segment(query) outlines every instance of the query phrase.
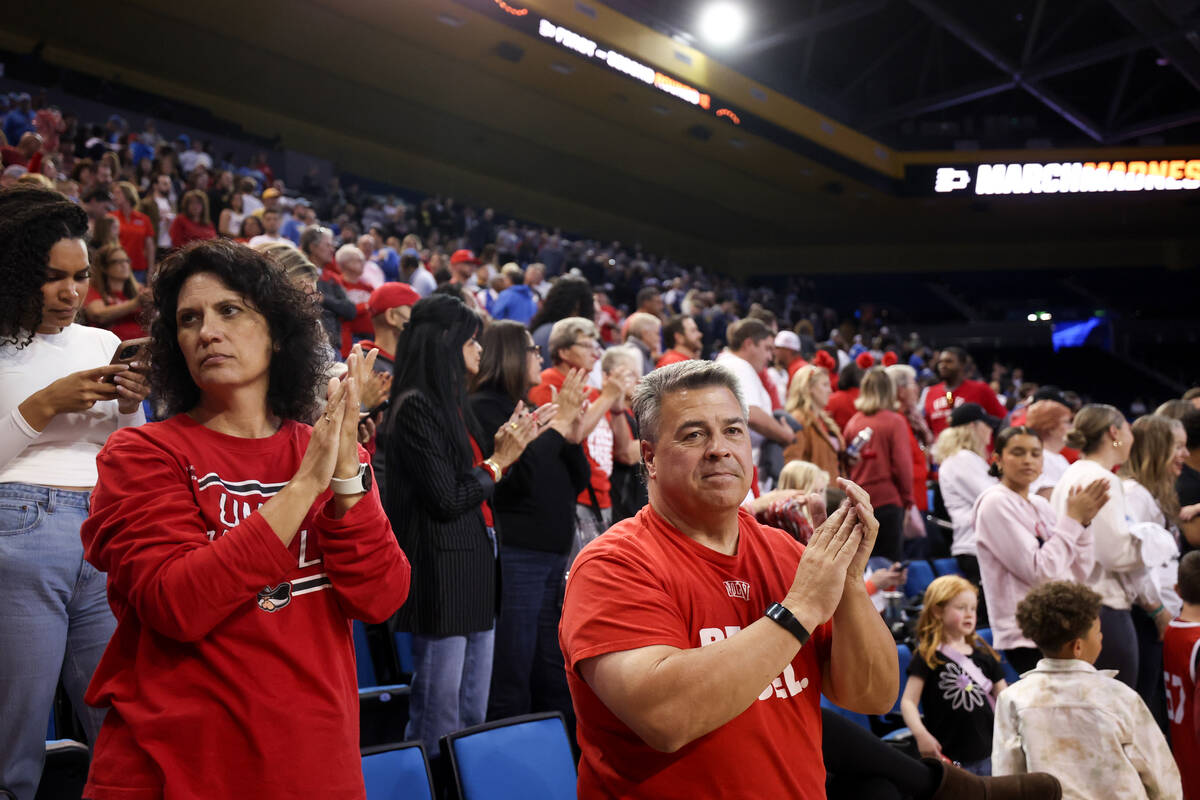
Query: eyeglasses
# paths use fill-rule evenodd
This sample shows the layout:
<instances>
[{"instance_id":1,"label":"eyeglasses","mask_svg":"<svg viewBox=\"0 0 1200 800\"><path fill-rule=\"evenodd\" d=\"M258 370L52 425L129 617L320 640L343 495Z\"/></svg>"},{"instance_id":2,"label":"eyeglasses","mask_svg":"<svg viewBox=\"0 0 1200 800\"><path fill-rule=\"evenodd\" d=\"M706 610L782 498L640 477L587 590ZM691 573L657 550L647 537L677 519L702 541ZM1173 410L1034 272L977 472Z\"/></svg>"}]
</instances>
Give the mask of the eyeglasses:
<instances>
[{"instance_id":1,"label":"eyeglasses","mask_svg":"<svg viewBox=\"0 0 1200 800\"><path fill-rule=\"evenodd\" d=\"M541 349L539 345L533 344L526 347L528 353L540 355L541 353Z\"/></svg>"}]
</instances>

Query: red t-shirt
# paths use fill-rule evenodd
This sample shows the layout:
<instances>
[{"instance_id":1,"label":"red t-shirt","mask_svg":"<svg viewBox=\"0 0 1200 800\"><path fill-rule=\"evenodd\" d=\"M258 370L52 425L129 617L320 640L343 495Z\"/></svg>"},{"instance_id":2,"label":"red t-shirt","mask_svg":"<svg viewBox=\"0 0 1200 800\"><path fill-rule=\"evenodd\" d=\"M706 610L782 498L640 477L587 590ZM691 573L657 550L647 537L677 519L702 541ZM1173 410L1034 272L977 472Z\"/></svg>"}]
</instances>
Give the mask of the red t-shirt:
<instances>
[{"instance_id":1,"label":"red t-shirt","mask_svg":"<svg viewBox=\"0 0 1200 800\"><path fill-rule=\"evenodd\" d=\"M1200 726L1200 711L1197 706L1197 657L1200 652L1200 624L1175 618L1164 635L1163 652L1163 665L1172 750L1182 779L1183 793L1186 798L1200 798L1200 738L1197 733Z\"/></svg>"},{"instance_id":2,"label":"red t-shirt","mask_svg":"<svg viewBox=\"0 0 1200 800\"><path fill-rule=\"evenodd\" d=\"M809 364L809 362L802 358L797 358L787 367L789 389L792 380L800 369Z\"/></svg>"},{"instance_id":3,"label":"red t-shirt","mask_svg":"<svg viewBox=\"0 0 1200 800\"><path fill-rule=\"evenodd\" d=\"M166 421L114 432L97 458L98 482L91 496L91 514L80 531L87 561L107 573L107 593L118 626L87 689L86 702L109 710L96 744L85 795L96 800L196 800L220 797L365 797L361 768L357 682L350 620L384 621L405 601L410 572L374 488L340 519L326 513L331 492L324 492L308 511L290 545L284 547L258 509L285 486L298 469L312 430L289 420L274 435L261 439L238 438L211 431L182 413Z\"/></svg>"},{"instance_id":4,"label":"red t-shirt","mask_svg":"<svg viewBox=\"0 0 1200 800\"><path fill-rule=\"evenodd\" d=\"M176 216L169 229L169 235L173 247L180 248L193 241L215 239L217 235L215 228L210 224L195 223L182 213Z\"/></svg>"},{"instance_id":5,"label":"red t-shirt","mask_svg":"<svg viewBox=\"0 0 1200 800\"><path fill-rule=\"evenodd\" d=\"M475 439L468 432L468 437L473 455L473 467L480 467L485 459L481 449ZM485 524L488 528L494 528L494 517L489 503L486 499L481 505L481 510Z\"/></svg>"},{"instance_id":6,"label":"red t-shirt","mask_svg":"<svg viewBox=\"0 0 1200 800\"><path fill-rule=\"evenodd\" d=\"M832 394L827 402L825 410L837 424L840 429L844 431L846 425L857 411L853 402L858 398L860 390L856 387L849 389L836 391Z\"/></svg>"},{"instance_id":7,"label":"red t-shirt","mask_svg":"<svg viewBox=\"0 0 1200 800\"><path fill-rule=\"evenodd\" d=\"M1007 411L987 384L980 381L964 380L960 386L952 392L948 392L944 382L939 383L927 390L924 412L932 433L936 438L948 425L953 409L968 402L979 404L987 414L1003 419L1007 415Z\"/></svg>"},{"instance_id":8,"label":"red t-shirt","mask_svg":"<svg viewBox=\"0 0 1200 800\"><path fill-rule=\"evenodd\" d=\"M577 503L592 506L591 493L595 493L597 506L601 509L611 508L611 477L613 460L614 440L611 424L611 412L606 412L604 417L584 442L584 450L591 468L591 492L585 489L577 498ZM541 382L530 390L529 399L535 408L550 402L552 398L551 386L556 390L561 389L566 376L556 368L552 367L541 372ZM601 395L598 390L588 387L588 400L594 402Z\"/></svg>"},{"instance_id":9,"label":"red t-shirt","mask_svg":"<svg viewBox=\"0 0 1200 800\"><path fill-rule=\"evenodd\" d=\"M123 341L148 336L147 332L140 322L138 312L125 315L106 325L97 327L102 327L114 333ZM114 293L107 300L94 286L89 289L84 303L85 307L98 299L107 306L117 305L130 299L121 292Z\"/></svg>"},{"instance_id":10,"label":"red t-shirt","mask_svg":"<svg viewBox=\"0 0 1200 800\"><path fill-rule=\"evenodd\" d=\"M654 645L691 649L720 642L760 619L769 605L782 599L789 590L804 547L783 531L762 526L746 511L738 510L739 539L736 556L723 555L686 537L647 505L635 517L622 521L584 548L570 569L560 626L560 641L577 718L580 755L578 793L581 798L799 798L826 798L820 709L821 665L828 661L832 638L832 622L820 626L789 664L748 709L728 723L671 754L654 750L611 712L580 676L579 663L592 657Z\"/></svg>"},{"instance_id":11,"label":"red t-shirt","mask_svg":"<svg viewBox=\"0 0 1200 800\"><path fill-rule=\"evenodd\" d=\"M928 493L927 484L929 469L929 465L926 452L922 450L910 423L909 428L909 442L913 465L912 471L913 483L913 502L917 509L923 512L928 510Z\"/></svg>"},{"instance_id":12,"label":"red t-shirt","mask_svg":"<svg viewBox=\"0 0 1200 800\"><path fill-rule=\"evenodd\" d=\"M692 356L672 348L664 352L654 366L658 368L671 364L682 362L694 358Z\"/></svg>"},{"instance_id":13,"label":"red t-shirt","mask_svg":"<svg viewBox=\"0 0 1200 800\"><path fill-rule=\"evenodd\" d=\"M348 299L356 304L356 317L341 322L341 356L346 359L351 351L355 337L369 337L374 335L374 328L368 305L373 288L362 280L350 281L339 269L327 267L321 276L321 280L333 280L340 284L346 292Z\"/></svg>"},{"instance_id":14,"label":"red t-shirt","mask_svg":"<svg viewBox=\"0 0 1200 800\"><path fill-rule=\"evenodd\" d=\"M118 210L111 214L119 221L119 240L122 247L130 258L131 267L135 272L149 270L145 250L145 242L148 238L153 241L154 235L154 226L150 218L142 212L134 209L127 218Z\"/></svg>"}]
</instances>

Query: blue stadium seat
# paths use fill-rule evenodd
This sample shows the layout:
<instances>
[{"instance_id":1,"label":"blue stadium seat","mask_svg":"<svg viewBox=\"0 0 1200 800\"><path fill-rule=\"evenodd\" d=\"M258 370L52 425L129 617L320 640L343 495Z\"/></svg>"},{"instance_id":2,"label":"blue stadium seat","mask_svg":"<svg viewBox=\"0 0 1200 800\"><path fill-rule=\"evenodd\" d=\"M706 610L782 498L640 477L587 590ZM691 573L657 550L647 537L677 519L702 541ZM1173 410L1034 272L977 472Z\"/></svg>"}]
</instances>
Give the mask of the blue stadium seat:
<instances>
[{"instance_id":1,"label":"blue stadium seat","mask_svg":"<svg viewBox=\"0 0 1200 800\"><path fill-rule=\"evenodd\" d=\"M435 794L429 762L422 743L417 740L393 745L365 748L362 752L362 764L367 800L433 800Z\"/></svg>"},{"instance_id":2,"label":"blue stadium seat","mask_svg":"<svg viewBox=\"0 0 1200 800\"><path fill-rule=\"evenodd\" d=\"M985 641L989 646L993 646L993 635L990 628L981 628L976 631L977 635Z\"/></svg>"},{"instance_id":3,"label":"blue stadium seat","mask_svg":"<svg viewBox=\"0 0 1200 800\"><path fill-rule=\"evenodd\" d=\"M395 646L400 670L408 675L412 675L415 670L412 643L412 634L407 632L396 632L394 635Z\"/></svg>"},{"instance_id":4,"label":"blue stadium seat","mask_svg":"<svg viewBox=\"0 0 1200 800\"><path fill-rule=\"evenodd\" d=\"M932 561L935 574L939 577L946 575L960 575L962 574L959 568L956 558L940 558Z\"/></svg>"},{"instance_id":5,"label":"blue stadium seat","mask_svg":"<svg viewBox=\"0 0 1200 800\"><path fill-rule=\"evenodd\" d=\"M1007 683L1011 684L1019 680L1019 675L1011 664L1004 658L1003 653L1000 653L1001 659L1001 664L1004 671L1004 676ZM977 630L977 634L990 645L994 647L992 630L989 628L982 628Z\"/></svg>"},{"instance_id":6,"label":"blue stadium seat","mask_svg":"<svg viewBox=\"0 0 1200 800\"><path fill-rule=\"evenodd\" d=\"M368 643L365 624L358 620L353 620L353 637L356 661L356 670L359 689L360 699L366 694L377 696L389 693L406 693L410 690L408 684L376 685L377 678Z\"/></svg>"},{"instance_id":7,"label":"blue stadium seat","mask_svg":"<svg viewBox=\"0 0 1200 800\"><path fill-rule=\"evenodd\" d=\"M865 729L871 731L870 721L867 715L856 712L853 712L836 705L823 694L820 697L820 703L821 707L839 715L859 725Z\"/></svg>"},{"instance_id":8,"label":"blue stadium seat","mask_svg":"<svg viewBox=\"0 0 1200 800\"><path fill-rule=\"evenodd\" d=\"M573 755L562 715L556 712L521 716L487 723L449 734L441 739L441 751L448 763L454 789L459 800L575 800L577 777Z\"/></svg>"},{"instance_id":9,"label":"blue stadium seat","mask_svg":"<svg viewBox=\"0 0 1200 800\"><path fill-rule=\"evenodd\" d=\"M934 570L927 561L915 560L910 562L907 568L907 579L904 592L907 597L922 597L926 589L935 578Z\"/></svg>"}]
</instances>

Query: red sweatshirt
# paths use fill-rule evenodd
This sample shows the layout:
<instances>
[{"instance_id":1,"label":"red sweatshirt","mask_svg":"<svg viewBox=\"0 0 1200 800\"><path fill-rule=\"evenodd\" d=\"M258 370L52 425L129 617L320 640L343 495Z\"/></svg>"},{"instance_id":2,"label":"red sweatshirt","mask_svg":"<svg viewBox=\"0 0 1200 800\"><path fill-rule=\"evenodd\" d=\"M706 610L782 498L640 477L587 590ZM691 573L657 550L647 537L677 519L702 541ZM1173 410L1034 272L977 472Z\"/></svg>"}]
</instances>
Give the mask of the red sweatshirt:
<instances>
[{"instance_id":1,"label":"red sweatshirt","mask_svg":"<svg viewBox=\"0 0 1200 800\"><path fill-rule=\"evenodd\" d=\"M96 800L130 800L293 796L365 798L359 748L358 701L351 618L382 622L403 603L409 588L409 564L398 546L374 488L339 520L326 514L330 493L323 494L308 512L290 546L284 547L257 510L296 473L311 434L309 426L286 421L275 435L261 439L237 438L211 431L182 414L164 422L124 429L111 437L97 458L99 477L91 498L91 514L81 531L87 561L107 572L109 601L118 624L85 696L90 705L110 708L97 741L85 795Z\"/></svg>"},{"instance_id":2,"label":"red sweatshirt","mask_svg":"<svg viewBox=\"0 0 1200 800\"><path fill-rule=\"evenodd\" d=\"M611 476L613 460L614 440L611 424L612 414L610 410L583 443L591 470L591 492L585 489L577 498L578 503L591 506L591 494L595 495L598 509L611 508ZM542 371L540 384L531 388L528 394L530 401L535 408L552 401L552 388L560 391L567 375L553 367ZM592 387L586 387L588 400L593 403L600 395L600 391Z\"/></svg>"},{"instance_id":3,"label":"red sweatshirt","mask_svg":"<svg viewBox=\"0 0 1200 800\"><path fill-rule=\"evenodd\" d=\"M914 504L913 460L910 449L911 431L906 420L896 411L882 410L870 416L857 412L846 425L844 433L848 444L865 428L872 428L872 439L862 451L861 458L852 468L850 478L869 493L873 506L896 505L907 508Z\"/></svg>"}]
</instances>

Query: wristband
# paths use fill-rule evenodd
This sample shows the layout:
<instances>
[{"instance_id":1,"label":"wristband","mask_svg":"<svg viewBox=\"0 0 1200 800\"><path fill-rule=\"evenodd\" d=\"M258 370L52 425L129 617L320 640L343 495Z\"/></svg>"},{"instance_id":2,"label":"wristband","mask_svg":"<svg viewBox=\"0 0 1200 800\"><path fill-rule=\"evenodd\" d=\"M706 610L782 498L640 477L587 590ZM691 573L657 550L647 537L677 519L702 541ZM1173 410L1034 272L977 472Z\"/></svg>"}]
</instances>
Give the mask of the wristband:
<instances>
[{"instance_id":1,"label":"wristband","mask_svg":"<svg viewBox=\"0 0 1200 800\"><path fill-rule=\"evenodd\" d=\"M1157 616L1161 612L1165 610L1165 606L1161 603L1154 611L1150 612L1150 616L1153 618Z\"/></svg>"},{"instance_id":2,"label":"wristband","mask_svg":"<svg viewBox=\"0 0 1200 800\"><path fill-rule=\"evenodd\" d=\"M764 615L790 632L799 642L802 647L810 639L810 633L794 616L787 608L777 602L766 609Z\"/></svg>"}]
</instances>

